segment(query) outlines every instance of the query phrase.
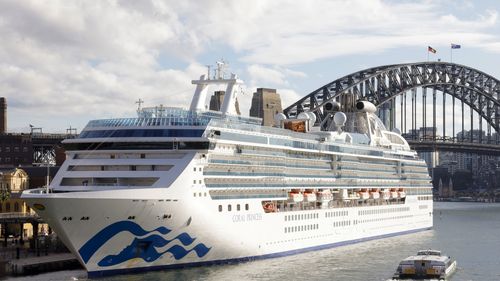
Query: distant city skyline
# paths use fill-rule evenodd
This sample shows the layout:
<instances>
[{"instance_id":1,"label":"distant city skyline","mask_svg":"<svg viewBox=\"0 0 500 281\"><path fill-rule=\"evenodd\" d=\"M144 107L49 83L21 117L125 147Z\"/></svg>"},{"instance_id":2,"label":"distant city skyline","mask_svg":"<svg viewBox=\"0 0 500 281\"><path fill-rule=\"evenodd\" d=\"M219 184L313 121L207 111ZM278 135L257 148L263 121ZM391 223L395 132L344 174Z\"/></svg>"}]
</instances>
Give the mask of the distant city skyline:
<instances>
[{"instance_id":1,"label":"distant city skyline","mask_svg":"<svg viewBox=\"0 0 500 281\"><path fill-rule=\"evenodd\" d=\"M230 63L230 71L239 75L246 83L245 94L238 99L242 113L248 115L252 95L257 87L276 88L283 101L283 108L319 87L344 75L373 66L409 62L431 60L450 61L451 44L459 44L462 48L453 50L453 62L470 66L499 78L500 30L498 15L500 4L496 1L390 1L375 0L371 1L181 1L82 2L72 1L1 1L0 6L0 35L3 39L0 48L0 95L8 98L8 131L29 132L29 124L43 128L44 132L63 132L71 126L81 131L89 119L130 116L135 114L137 99L142 98L147 106L159 105L188 107L194 88L190 81L207 72L205 66L223 58ZM428 51L429 46L436 50L435 54Z\"/></svg>"}]
</instances>

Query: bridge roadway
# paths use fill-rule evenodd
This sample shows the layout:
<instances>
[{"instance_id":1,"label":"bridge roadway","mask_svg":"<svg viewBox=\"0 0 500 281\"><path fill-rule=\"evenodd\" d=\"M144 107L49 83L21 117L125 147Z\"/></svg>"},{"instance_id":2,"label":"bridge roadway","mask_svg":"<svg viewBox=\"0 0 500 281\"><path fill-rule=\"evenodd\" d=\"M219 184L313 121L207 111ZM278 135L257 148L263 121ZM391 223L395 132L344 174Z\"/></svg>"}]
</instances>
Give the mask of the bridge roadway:
<instances>
[{"instance_id":1,"label":"bridge roadway","mask_svg":"<svg viewBox=\"0 0 500 281\"><path fill-rule=\"evenodd\" d=\"M427 140L407 140L411 148L419 152L447 151L456 152L477 154L481 155L485 155L500 156L500 146L496 144L475 143L465 142L439 141Z\"/></svg>"}]
</instances>

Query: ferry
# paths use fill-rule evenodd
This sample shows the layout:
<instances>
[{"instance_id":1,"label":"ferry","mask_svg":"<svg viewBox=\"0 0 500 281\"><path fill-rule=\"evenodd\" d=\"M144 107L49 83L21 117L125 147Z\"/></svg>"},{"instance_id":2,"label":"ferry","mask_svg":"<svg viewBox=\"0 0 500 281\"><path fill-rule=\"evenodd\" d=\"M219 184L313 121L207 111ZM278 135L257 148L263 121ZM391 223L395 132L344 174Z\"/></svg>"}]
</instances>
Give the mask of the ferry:
<instances>
[{"instance_id":1,"label":"ferry","mask_svg":"<svg viewBox=\"0 0 500 281\"><path fill-rule=\"evenodd\" d=\"M190 107L186 109L160 106L137 109L137 117L91 120L76 138L64 140L66 160L50 184L43 188L23 191L22 197L55 232L86 269L90 277L192 266L208 265L284 256L430 229L433 225L432 188L426 164L399 133L387 130L375 113L377 108L367 101L348 93L335 100L325 100L319 110L327 117L320 122L317 112L302 112L293 118L280 113L276 114L274 126L263 126L260 118L239 116L234 105L243 82L234 74L228 77L222 75L211 76L209 72L192 82L196 87ZM222 85L226 90L220 111L206 110L208 87L213 85Z\"/></svg>"},{"instance_id":2,"label":"ferry","mask_svg":"<svg viewBox=\"0 0 500 281\"><path fill-rule=\"evenodd\" d=\"M455 272L457 265L455 260L448 256L443 256L440 251L434 250L423 250L418 252L416 256L411 256L401 261L393 278L393 280L408 279L422 279L437 278L440 280L444 280Z\"/></svg>"}]
</instances>

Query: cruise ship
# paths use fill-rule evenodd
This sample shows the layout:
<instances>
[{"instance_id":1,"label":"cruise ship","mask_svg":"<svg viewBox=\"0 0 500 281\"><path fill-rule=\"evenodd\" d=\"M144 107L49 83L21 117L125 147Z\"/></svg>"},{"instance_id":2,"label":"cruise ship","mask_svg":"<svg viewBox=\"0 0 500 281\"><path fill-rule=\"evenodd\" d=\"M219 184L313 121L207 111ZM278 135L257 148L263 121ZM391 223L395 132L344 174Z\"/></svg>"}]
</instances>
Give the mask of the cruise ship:
<instances>
[{"instance_id":1,"label":"cruise ship","mask_svg":"<svg viewBox=\"0 0 500 281\"><path fill-rule=\"evenodd\" d=\"M377 108L367 101L346 94L334 100L324 102L320 109L325 117L320 123L315 112L302 112L293 118L277 113L274 126L263 126L260 118L238 116L234 106L242 81L235 75L210 77L210 73L192 81L196 88L189 110L159 106L139 109L137 118L91 120L76 138L64 140L66 160L48 187L24 191L22 197L52 228L85 268L90 277L192 266L217 264L283 256L420 231L432 228L432 188L426 165L409 146L399 133L387 130L375 113ZM226 93L220 111L206 111L207 90L214 85L225 87Z\"/></svg>"}]
</instances>

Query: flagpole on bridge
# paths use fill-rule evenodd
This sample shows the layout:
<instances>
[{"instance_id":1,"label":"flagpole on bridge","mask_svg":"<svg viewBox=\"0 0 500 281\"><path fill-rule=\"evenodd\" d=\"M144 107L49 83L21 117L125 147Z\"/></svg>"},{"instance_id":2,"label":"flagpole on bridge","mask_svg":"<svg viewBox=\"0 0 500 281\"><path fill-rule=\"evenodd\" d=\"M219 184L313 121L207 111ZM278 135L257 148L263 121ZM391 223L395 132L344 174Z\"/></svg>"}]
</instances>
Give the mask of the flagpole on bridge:
<instances>
[{"instance_id":1,"label":"flagpole on bridge","mask_svg":"<svg viewBox=\"0 0 500 281\"><path fill-rule=\"evenodd\" d=\"M462 46L457 44L451 43L450 50L450 61L452 64L452 57L453 49L460 49L461 47Z\"/></svg>"}]
</instances>

